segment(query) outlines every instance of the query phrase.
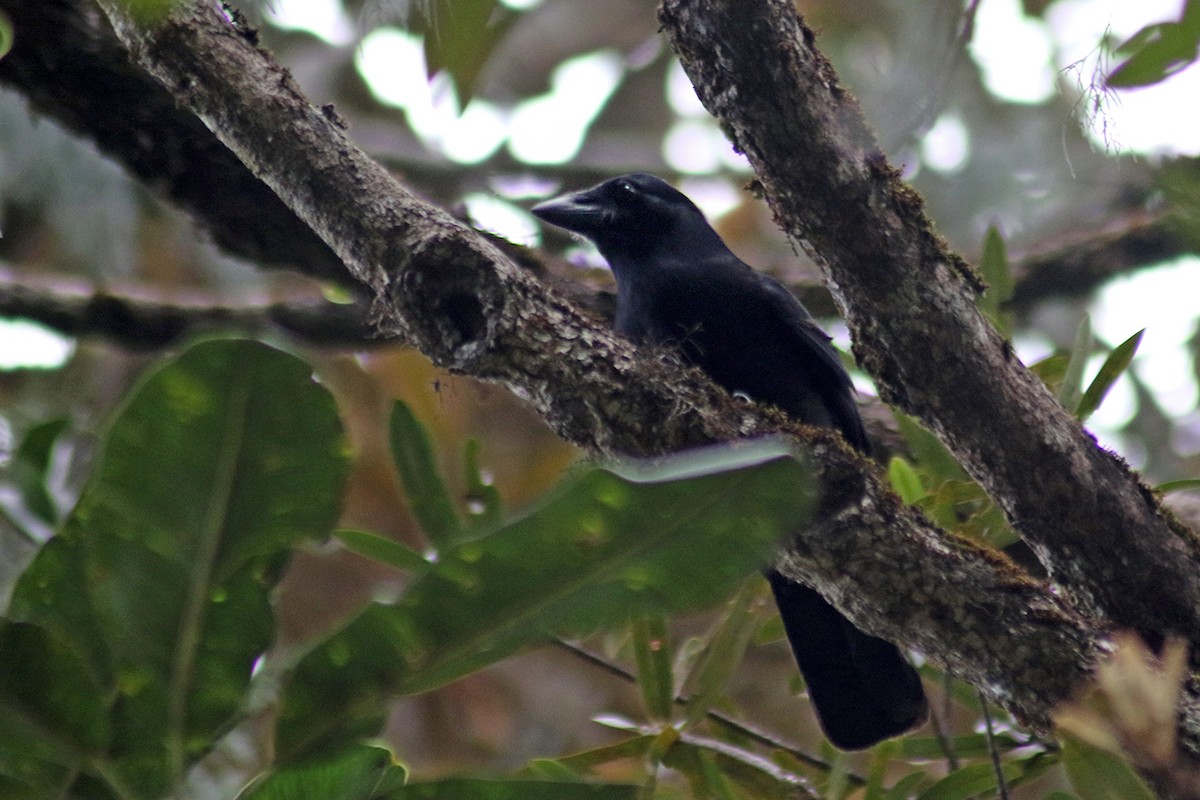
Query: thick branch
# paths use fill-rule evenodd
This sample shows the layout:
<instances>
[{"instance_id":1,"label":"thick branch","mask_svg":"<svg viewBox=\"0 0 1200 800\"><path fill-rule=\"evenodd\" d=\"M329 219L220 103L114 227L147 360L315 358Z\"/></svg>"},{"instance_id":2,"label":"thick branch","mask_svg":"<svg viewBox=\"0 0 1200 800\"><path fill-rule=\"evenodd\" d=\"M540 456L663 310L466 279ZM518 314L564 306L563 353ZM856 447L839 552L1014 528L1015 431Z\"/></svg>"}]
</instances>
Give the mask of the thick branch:
<instances>
[{"instance_id":1,"label":"thick branch","mask_svg":"<svg viewBox=\"0 0 1200 800\"><path fill-rule=\"evenodd\" d=\"M1098 643L1095 627L1008 563L969 543L950 540L918 513L899 504L871 466L828 433L790 426L774 412L735 401L698 373L654 353L638 352L591 317L551 292L473 232L409 194L348 141L334 120L309 106L285 72L224 19L200 4L167 20L152 35L125 22L116 0L103 0L138 60L196 114L337 252L356 278L376 292L378 317L385 330L401 331L439 365L503 382L531 401L562 435L583 447L608 453L651 455L698 444L786 430L799 437L819 468L826 499L818 521L804 536L793 568L838 599L862 626L917 645L970 680L989 686L996 697L1029 721L1042 725L1052 703L1065 697L1091 666ZM862 587L848 582L847 564L875 572ZM990 601L981 604L976 586L994 586ZM963 641L963 629L980 633Z\"/></svg>"},{"instance_id":2,"label":"thick branch","mask_svg":"<svg viewBox=\"0 0 1200 800\"><path fill-rule=\"evenodd\" d=\"M1192 537L1172 525L1148 490L1117 456L1101 449L1024 366L975 306L980 281L931 229L919 198L886 163L853 98L846 93L789 0L745 0L736 4L701 0L664 0L659 17L707 109L719 118L732 142L749 157L780 225L823 264L852 331L859 362L876 378L884 398L918 417L941 437L975 478L996 498L1017 528L1073 597L1117 623L1154 637L1177 632L1200 646L1200 560Z\"/></svg>"},{"instance_id":3,"label":"thick branch","mask_svg":"<svg viewBox=\"0 0 1200 800\"><path fill-rule=\"evenodd\" d=\"M0 80L23 94L35 109L52 117L68 129L83 134L149 186L186 211L224 250L263 265L296 267L318 278L346 283L349 277L330 249L265 186L191 113L179 107L171 93L130 61L129 56L91 0L0 0L0 7L11 17L16 34L13 48L0 62Z\"/></svg>"}]
</instances>

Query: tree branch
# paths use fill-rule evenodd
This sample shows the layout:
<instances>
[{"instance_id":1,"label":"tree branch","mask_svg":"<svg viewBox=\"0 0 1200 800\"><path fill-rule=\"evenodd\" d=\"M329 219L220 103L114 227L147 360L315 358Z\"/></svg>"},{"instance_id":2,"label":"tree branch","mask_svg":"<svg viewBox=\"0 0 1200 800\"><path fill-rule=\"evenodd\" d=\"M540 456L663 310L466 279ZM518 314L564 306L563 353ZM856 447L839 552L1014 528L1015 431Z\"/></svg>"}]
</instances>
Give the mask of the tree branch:
<instances>
[{"instance_id":1,"label":"tree branch","mask_svg":"<svg viewBox=\"0 0 1200 800\"><path fill-rule=\"evenodd\" d=\"M147 299L102 290L90 285L31 287L9 277L0 277L0 317L16 317L34 320L70 336L100 336L122 346L137 349L163 349L202 332L235 330L252 336L278 332L313 346L366 347L395 343L394 339L381 338L371 321L366 302L339 304L318 300L310 300L250 305L231 305L215 301L178 303Z\"/></svg>"},{"instance_id":2,"label":"tree branch","mask_svg":"<svg viewBox=\"0 0 1200 800\"><path fill-rule=\"evenodd\" d=\"M12 50L0 62L0 80L23 94L35 109L54 118L66 128L86 136L148 186L184 210L226 251L265 266L292 266L321 279L346 283L350 278L330 249L305 225L212 134L195 115L177 105L173 94L135 65L91 0L4 0L0 3L17 32Z\"/></svg>"},{"instance_id":3,"label":"tree branch","mask_svg":"<svg viewBox=\"0 0 1200 800\"><path fill-rule=\"evenodd\" d=\"M1049 298L1085 296L1113 277L1187 254L1196 252L1195 242L1189 241L1179 220L1172 214L1147 215L1139 212L1131 218L1121 218L1103 230L1063 241L1043 243L1036 251L1019 260L1014 269L1015 286L1010 305L1014 311L1029 312L1036 303Z\"/></svg>"},{"instance_id":4,"label":"tree branch","mask_svg":"<svg viewBox=\"0 0 1200 800\"><path fill-rule=\"evenodd\" d=\"M983 283L932 230L918 197L885 161L860 113L789 0L747 0L736 4L697 0L663 0L659 18L703 102L753 166L780 225L823 266L853 334L859 363L876 379L883 398L915 416L939 435L973 476L991 493L1055 578L1082 607L1155 640L1175 632L1200 647L1200 565L1194 536L1162 510L1151 493L1117 456L1102 449L1024 367L975 305Z\"/></svg>"},{"instance_id":5,"label":"tree branch","mask_svg":"<svg viewBox=\"0 0 1200 800\"><path fill-rule=\"evenodd\" d=\"M1031 724L1045 726L1049 710L1087 676L1101 642L1096 627L1001 557L943 533L891 494L875 468L830 433L790 424L774 411L736 401L694 370L684 369L664 354L639 351L520 269L475 233L409 194L347 140L335 120L310 106L288 76L242 32L204 4L188 5L149 33L128 22L117 0L102 0L119 33L146 69L165 85L332 247L356 278L376 294L376 315L384 330L402 333L439 365L504 383L530 401L564 437L590 450L629 455L653 455L703 443L785 431L804 444L825 490L823 507L812 529L803 533L790 569L813 580L866 628L919 647L937 662L951 666ZM993 588L981 602L979 586Z\"/></svg>"}]
</instances>

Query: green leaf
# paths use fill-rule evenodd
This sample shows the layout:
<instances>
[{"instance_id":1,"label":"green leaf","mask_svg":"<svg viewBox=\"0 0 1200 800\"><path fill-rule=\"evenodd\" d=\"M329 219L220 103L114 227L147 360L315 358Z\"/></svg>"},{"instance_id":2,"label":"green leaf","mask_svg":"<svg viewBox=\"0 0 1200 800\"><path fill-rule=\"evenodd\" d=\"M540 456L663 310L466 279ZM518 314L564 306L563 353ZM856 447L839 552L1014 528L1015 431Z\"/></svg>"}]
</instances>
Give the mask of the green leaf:
<instances>
[{"instance_id":1,"label":"green leaf","mask_svg":"<svg viewBox=\"0 0 1200 800\"><path fill-rule=\"evenodd\" d=\"M78 655L44 629L33 624L0 620L0 721L4 730L0 734L0 747L4 742L27 737L42 740L51 745L61 746L73 755L98 754L108 743L111 733L101 688L87 671Z\"/></svg>"},{"instance_id":2,"label":"green leaf","mask_svg":"<svg viewBox=\"0 0 1200 800\"><path fill-rule=\"evenodd\" d=\"M384 695L426 691L554 636L580 635L649 611L663 613L712 603L771 557L780 538L803 524L812 509L813 485L810 473L778 443L766 441L707 450L666 460L654 468L592 469L576 474L537 509L491 535L453 547L413 583L395 606L373 605L302 659L286 689L278 729L278 751L286 760L373 731Z\"/></svg>"},{"instance_id":3,"label":"green leaf","mask_svg":"<svg viewBox=\"0 0 1200 800\"><path fill-rule=\"evenodd\" d=\"M884 782L885 776L889 769L900 748L900 743L896 740L887 740L873 747L870 752L870 765L863 800L883 800L885 795Z\"/></svg>"},{"instance_id":4,"label":"green leaf","mask_svg":"<svg viewBox=\"0 0 1200 800\"><path fill-rule=\"evenodd\" d=\"M618 742L556 759L556 763L560 768L576 774L592 771L601 766L629 759L640 760L646 757L655 741L656 736L639 734Z\"/></svg>"},{"instance_id":5,"label":"green leaf","mask_svg":"<svg viewBox=\"0 0 1200 800\"><path fill-rule=\"evenodd\" d=\"M985 236L983 251L980 266L981 273L989 287L980 299L980 307L993 322L1000 332L1007 335L1011 328L1010 316L1005 310L1005 305L1011 297L1013 289L1013 281L1009 267L1004 240L995 226L989 226Z\"/></svg>"},{"instance_id":6,"label":"green leaf","mask_svg":"<svg viewBox=\"0 0 1200 800\"><path fill-rule=\"evenodd\" d=\"M237 800L327 800L333 798L340 800L369 800L377 796L377 790L384 781L395 781L398 786L403 785L404 768L394 763L391 753L383 748L365 745L351 749L333 758L280 769L254 784L238 795Z\"/></svg>"},{"instance_id":7,"label":"green leaf","mask_svg":"<svg viewBox=\"0 0 1200 800\"><path fill-rule=\"evenodd\" d=\"M1067 369L1070 360L1068 355L1064 353L1055 353L1029 365L1029 370L1039 377L1051 392L1057 396L1063 387Z\"/></svg>"},{"instance_id":8,"label":"green leaf","mask_svg":"<svg viewBox=\"0 0 1200 800\"><path fill-rule=\"evenodd\" d=\"M11 19L5 11L0 10L0 60L12 49L14 41L14 33Z\"/></svg>"},{"instance_id":9,"label":"green leaf","mask_svg":"<svg viewBox=\"0 0 1200 800\"><path fill-rule=\"evenodd\" d=\"M474 93L476 82L488 58L518 16L497 0L426 0L412 5L419 7L420 14L409 14L407 25L410 30L423 34L424 50L428 72L431 77L440 70L446 70L452 81L461 104L464 108Z\"/></svg>"},{"instance_id":10,"label":"green leaf","mask_svg":"<svg viewBox=\"0 0 1200 800\"><path fill-rule=\"evenodd\" d=\"M1180 479L1162 483L1154 487L1156 492L1162 494L1166 494L1178 491L1183 491L1195 489L1200 489L1200 479Z\"/></svg>"},{"instance_id":11,"label":"green leaf","mask_svg":"<svg viewBox=\"0 0 1200 800\"><path fill-rule=\"evenodd\" d=\"M685 728L691 728L700 723L725 692L729 682L741 662L755 631L756 609L765 601L764 582L756 576L751 580L746 582L732 600L705 643L704 648L684 681L684 692L688 697L685 716Z\"/></svg>"},{"instance_id":12,"label":"green leaf","mask_svg":"<svg viewBox=\"0 0 1200 800\"><path fill-rule=\"evenodd\" d=\"M922 787L929 783L931 779L926 772L915 772L907 775L896 782L884 795L885 800L907 800L911 797ZM942 752L938 757L945 756Z\"/></svg>"},{"instance_id":13,"label":"green leaf","mask_svg":"<svg viewBox=\"0 0 1200 800\"><path fill-rule=\"evenodd\" d=\"M413 783L387 794L383 800L508 800L638 800L639 787L628 785L510 779L506 780L460 779L449 779L440 781Z\"/></svg>"},{"instance_id":14,"label":"green leaf","mask_svg":"<svg viewBox=\"0 0 1200 800\"><path fill-rule=\"evenodd\" d=\"M708 800L738 800L727 777L715 763L710 753L701 748L677 741L671 748L664 763L684 776L688 782L692 797Z\"/></svg>"},{"instance_id":15,"label":"green leaf","mask_svg":"<svg viewBox=\"0 0 1200 800\"><path fill-rule=\"evenodd\" d=\"M632 640L638 671L638 685L649 713L654 718L667 721L673 716L675 696L672 675L672 651L665 619L660 615L639 615L631 621Z\"/></svg>"},{"instance_id":16,"label":"green leaf","mask_svg":"<svg viewBox=\"0 0 1200 800\"><path fill-rule=\"evenodd\" d=\"M152 27L163 21L178 2L178 0L131 0L126 7L131 18L137 23L145 27Z\"/></svg>"},{"instance_id":17,"label":"green leaf","mask_svg":"<svg viewBox=\"0 0 1200 800\"><path fill-rule=\"evenodd\" d=\"M989 762L968 765L948 774L918 796L918 800L967 800L985 792L994 792L997 786L997 780L994 766ZM1021 763L1007 762L1002 765L1002 771L1007 782L1019 777L1025 772Z\"/></svg>"},{"instance_id":18,"label":"green leaf","mask_svg":"<svg viewBox=\"0 0 1200 800\"><path fill-rule=\"evenodd\" d=\"M21 494L24 506L39 519L53 527L60 522L60 511L47 486L55 444L68 425L67 419L60 418L39 424L29 429L14 453L9 467L11 476Z\"/></svg>"},{"instance_id":19,"label":"green leaf","mask_svg":"<svg viewBox=\"0 0 1200 800\"><path fill-rule=\"evenodd\" d=\"M1093 746L1074 736L1060 731L1060 740L1062 747L1062 761L1073 789L1084 800L1153 800L1154 796L1129 765L1113 755Z\"/></svg>"},{"instance_id":20,"label":"green leaf","mask_svg":"<svg viewBox=\"0 0 1200 800\"><path fill-rule=\"evenodd\" d=\"M893 489L897 492L905 503L914 503L924 497L926 493L919 476L911 464L901 456L895 455L890 460L888 466L888 477Z\"/></svg>"},{"instance_id":21,"label":"green leaf","mask_svg":"<svg viewBox=\"0 0 1200 800\"><path fill-rule=\"evenodd\" d=\"M933 488L946 480L966 480L967 476L965 471L941 441L914 419L898 411L893 411L894 415L901 433L905 439L916 461L917 469L926 477L925 484Z\"/></svg>"},{"instance_id":22,"label":"green leaf","mask_svg":"<svg viewBox=\"0 0 1200 800\"><path fill-rule=\"evenodd\" d=\"M937 737L931 736L922 737L910 736L898 740L901 744L900 755L906 760L936 760L946 758L946 747ZM961 759L988 758L990 754L986 733L960 735L950 739L950 750ZM1003 754L1020 745L1018 741L1006 734L997 734L994 740L999 751Z\"/></svg>"},{"instance_id":23,"label":"green leaf","mask_svg":"<svg viewBox=\"0 0 1200 800\"><path fill-rule=\"evenodd\" d=\"M1119 54L1132 54L1114 69L1108 78L1108 86L1126 88L1147 86L1161 81L1195 62L1200 41L1200 4L1194 0L1187 0L1182 17L1178 21L1157 23L1146 26L1117 48Z\"/></svg>"},{"instance_id":24,"label":"green leaf","mask_svg":"<svg viewBox=\"0 0 1200 800\"><path fill-rule=\"evenodd\" d=\"M455 544L463 539L463 530L447 490L438 472L432 446L426 429L416 418L409 407L401 401L396 401L391 415L389 432L392 455L403 485L411 509L435 548L440 551Z\"/></svg>"},{"instance_id":25,"label":"green leaf","mask_svg":"<svg viewBox=\"0 0 1200 800\"><path fill-rule=\"evenodd\" d=\"M271 643L274 626L268 598L288 549L301 540L325 536L338 514L348 454L333 400L302 361L259 343L221 340L199 344L154 371L133 390L104 435L95 467L60 533L43 547L15 587L9 616L42 626L58 641L69 642L110 702L112 776L138 795L165 795L190 762L201 755L238 714L254 663Z\"/></svg>"},{"instance_id":26,"label":"green leaf","mask_svg":"<svg viewBox=\"0 0 1200 800\"><path fill-rule=\"evenodd\" d=\"M364 531L348 529L338 529L333 532L333 537L349 550L368 559L402 570L425 570L431 563L418 553L399 542L379 534Z\"/></svg>"},{"instance_id":27,"label":"green leaf","mask_svg":"<svg viewBox=\"0 0 1200 800\"><path fill-rule=\"evenodd\" d=\"M671 748L664 762L667 766L684 773L690 783L693 797L725 800L746 797L764 800L790 800L798 796L807 796L811 788L802 776L757 753L729 742L689 734L684 736ZM824 794L830 798L837 795Z\"/></svg>"},{"instance_id":28,"label":"green leaf","mask_svg":"<svg viewBox=\"0 0 1200 800\"><path fill-rule=\"evenodd\" d=\"M1085 315L1078 327L1058 394L1058 398L1065 409L1076 414L1082 397L1082 383L1084 371L1092 353L1094 342L1089 315Z\"/></svg>"},{"instance_id":29,"label":"green leaf","mask_svg":"<svg viewBox=\"0 0 1200 800\"><path fill-rule=\"evenodd\" d=\"M470 518L470 526L473 532L494 530L501 522L503 510L500 494L480 464L481 444L477 439L468 439L464 449L464 462L467 487L467 499Z\"/></svg>"},{"instance_id":30,"label":"green leaf","mask_svg":"<svg viewBox=\"0 0 1200 800\"><path fill-rule=\"evenodd\" d=\"M1077 419L1085 420L1098 408L1113 385L1128 368L1146 331L1142 329L1111 351L1096 376L1083 395L1076 413Z\"/></svg>"},{"instance_id":31,"label":"green leaf","mask_svg":"<svg viewBox=\"0 0 1200 800\"><path fill-rule=\"evenodd\" d=\"M529 779L574 782L582 782L582 777L578 772L562 761L548 758L531 759L521 772L521 776Z\"/></svg>"}]
</instances>

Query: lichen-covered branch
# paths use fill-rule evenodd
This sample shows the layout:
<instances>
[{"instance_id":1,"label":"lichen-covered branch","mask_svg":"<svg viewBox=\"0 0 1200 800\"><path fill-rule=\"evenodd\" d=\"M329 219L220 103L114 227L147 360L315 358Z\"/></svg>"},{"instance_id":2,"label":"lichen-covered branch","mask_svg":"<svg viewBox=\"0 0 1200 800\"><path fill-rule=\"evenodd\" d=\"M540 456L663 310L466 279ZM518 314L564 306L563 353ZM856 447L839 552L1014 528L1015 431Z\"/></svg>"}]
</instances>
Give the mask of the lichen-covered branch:
<instances>
[{"instance_id":1,"label":"lichen-covered branch","mask_svg":"<svg viewBox=\"0 0 1200 800\"><path fill-rule=\"evenodd\" d=\"M1044 725L1050 706L1065 697L1089 671L1101 640L1096 626L1004 560L964 541L951 539L887 490L876 469L829 433L790 425L775 412L737 401L664 354L636 350L595 319L549 290L472 231L411 195L346 139L334 116L311 107L288 76L247 35L205 4L188 5L150 32L128 22L117 0L101 1L136 58L329 244L356 278L376 294L375 314L384 331L400 332L439 365L502 382L527 399L570 441L598 452L650 456L702 443L786 431L796 436L814 462L826 494L823 509L784 567L830 593L862 627L920 647L932 658L982 686L1026 720ZM887 573L859 586L847 576L859 565ZM992 600L981 604L976 587L994 586Z\"/></svg>"},{"instance_id":2,"label":"lichen-covered branch","mask_svg":"<svg viewBox=\"0 0 1200 800\"><path fill-rule=\"evenodd\" d=\"M1100 448L1026 368L977 308L976 297L983 287L973 271L938 238L924 214L920 197L903 183L877 147L852 96L841 85L790 0L745 0L736 4L706 0L662 0L660 20L705 106L717 117L734 145L749 157L779 224L825 267L832 290L851 327L859 362L876 380L884 399L914 415L939 435L969 471L988 490L1075 602L1154 639L1175 632L1200 645L1200 562L1194 536L1170 519L1139 479L1117 456Z\"/></svg>"}]
</instances>

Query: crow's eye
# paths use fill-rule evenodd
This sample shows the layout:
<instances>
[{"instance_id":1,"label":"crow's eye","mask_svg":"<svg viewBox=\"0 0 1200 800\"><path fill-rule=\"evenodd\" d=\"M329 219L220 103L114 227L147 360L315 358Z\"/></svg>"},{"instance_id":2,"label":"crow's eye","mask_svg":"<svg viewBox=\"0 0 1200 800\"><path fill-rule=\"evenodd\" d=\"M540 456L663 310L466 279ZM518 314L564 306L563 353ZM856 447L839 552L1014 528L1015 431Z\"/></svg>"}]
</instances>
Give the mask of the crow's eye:
<instances>
[{"instance_id":1,"label":"crow's eye","mask_svg":"<svg viewBox=\"0 0 1200 800\"><path fill-rule=\"evenodd\" d=\"M637 190L629 181L621 181L618 185L619 190L627 197L633 197L637 196Z\"/></svg>"}]
</instances>

